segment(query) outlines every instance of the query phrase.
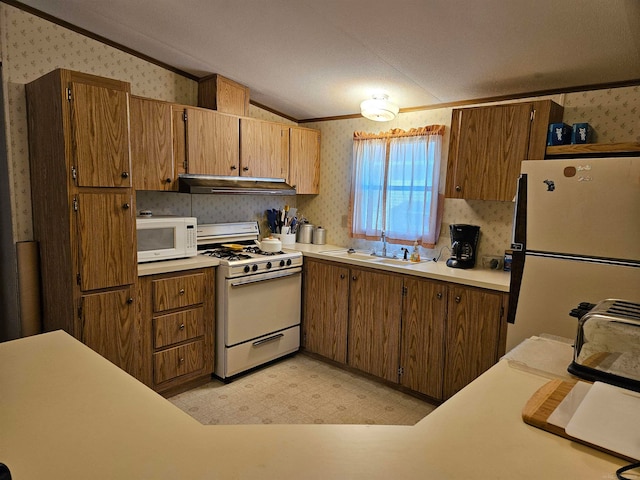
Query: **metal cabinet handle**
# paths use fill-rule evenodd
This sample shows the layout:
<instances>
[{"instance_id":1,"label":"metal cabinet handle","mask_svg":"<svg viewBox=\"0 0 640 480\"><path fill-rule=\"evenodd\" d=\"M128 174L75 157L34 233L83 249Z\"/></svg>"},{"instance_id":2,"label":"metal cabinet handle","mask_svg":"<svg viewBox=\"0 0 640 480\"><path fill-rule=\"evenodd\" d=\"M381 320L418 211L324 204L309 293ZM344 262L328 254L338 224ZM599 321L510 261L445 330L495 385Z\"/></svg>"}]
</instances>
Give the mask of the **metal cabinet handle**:
<instances>
[{"instance_id":1,"label":"metal cabinet handle","mask_svg":"<svg viewBox=\"0 0 640 480\"><path fill-rule=\"evenodd\" d=\"M179 291L179 295L183 295L185 294L185 290L184 289L180 289Z\"/></svg>"},{"instance_id":2,"label":"metal cabinet handle","mask_svg":"<svg viewBox=\"0 0 640 480\"><path fill-rule=\"evenodd\" d=\"M169 184L170 183L172 182L172 179L170 178L166 178L165 183Z\"/></svg>"},{"instance_id":3,"label":"metal cabinet handle","mask_svg":"<svg viewBox=\"0 0 640 480\"><path fill-rule=\"evenodd\" d=\"M123 204L122 208L126 210L130 208L130 204L128 203L124 203L126 204Z\"/></svg>"},{"instance_id":4,"label":"metal cabinet handle","mask_svg":"<svg viewBox=\"0 0 640 480\"><path fill-rule=\"evenodd\" d=\"M458 192L460 192L462 189L460 185L456 185L455 190Z\"/></svg>"},{"instance_id":5,"label":"metal cabinet handle","mask_svg":"<svg viewBox=\"0 0 640 480\"><path fill-rule=\"evenodd\" d=\"M441 292L438 292L436 295L437 299L442 299L443 295Z\"/></svg>"},{"instance_id":6,"label":"metal cabinet handle","mask_svg":"<svg viewBox=\"0 0 640 480\"><path fill-rule=\"evenodd\" d=\"M255 347L277 340L285 336L284 335L283 333L279 333L270 337L255 341L251 344Z\"/></svg>"},{"instance_id":7,"label":"metal cabinet handle","mask_svg":"<svg viewBox=\"0 0 640 480\"><path fill-rule=\"evenodd\" d=\"M248 166L244 166L243 169L243 171L248 171L249 169L249 167Z\"/></svg>"},{"instance_id":8,"label":"metal cabinet handle","mask_svg":"<svg viewBox=\"0 0 640 480\"><path fill-rule=\"evenodd\" d=\"M236 170L237 168L237 166L233 165L229 168L232 170Z\"/></svg>"},{"instance_id":9,"label":"metal cabinet handle","mask_svg":"<svg viewBox=\"0 0 640 480\"><path fill-rule=\"evenodd\" d=\"M125 171L121 173L121 177L124 179L127 179L129 177L129 173Z\"/></svg>"},{"instance_id":10,"label":"metal cabinet handle","mask_svg":"<svg viewBox=\"0 0 640 480\"><path fill-rule=\"evenodd\" d=\"M184 363L185 361L184 357L180 357L178 360L178 364L180 365Z\"/></svg>"},{"instance_id":11,"label":"metal cabinet handle","mask_svg":"<svg viewBox=\"0 0 640 480\"><path fill-rule=\"evenodd\" d=\"M184 330L185 328L185 326L183 322L179 327L179 330Z\"/></svg>"},{"instance_id":12,"label":"metal cabinet handle","mask_svg":"<svg viewBox=\"0 0 640 480\"><path fill-rule=\"evenodd\" d=\"M345 278L345 274L340 274L340 279L344 279Z\"/></svg>"},{"instance_id":13,"label":"metal cabinet handle","mask_svg":"<svg viewBox=\"0 0 640 480\"><path fill-rule=\"evenodd\" d=\"M358 277L354 275L353 277L352 275L352 280L355 281L356 281Z\"/></svg>"},{"instance_id":14,"label":"metal cabinet handle","mask_svg":"<svg viewBox=\"0 0 640 480\"><path fill-rule=\"evenodd\" d=\"M132 304L134 300L132 299L134 298L130 297L127 299L127 303L130 304Z\"/></svg>"},{"instance_id":15,"label":"metal cabinet handle","mask_svg":"<svg viewBox=\"0 0 640 480\"><path fill-rule=\"evenodd\" d=\"M458 303L460 303L461 299L461 297L460 296L456 296L455 298L455 302Z\"/></svg>"}]
</instances>

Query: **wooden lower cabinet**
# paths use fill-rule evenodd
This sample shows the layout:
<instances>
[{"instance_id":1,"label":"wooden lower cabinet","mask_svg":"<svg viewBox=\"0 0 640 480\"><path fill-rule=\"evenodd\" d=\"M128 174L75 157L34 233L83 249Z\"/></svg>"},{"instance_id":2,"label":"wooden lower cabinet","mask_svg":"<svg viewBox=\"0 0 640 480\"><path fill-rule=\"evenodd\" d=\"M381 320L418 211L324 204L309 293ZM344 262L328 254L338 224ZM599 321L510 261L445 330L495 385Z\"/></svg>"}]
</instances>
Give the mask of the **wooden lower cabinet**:
<instances>
[{"instance_id":1,"label":"wooden lower cabinet","mask_svg":"<svg viewBox=\"0 0 640 480\"><path fill-rule=\"evenodd\" d=\"M144 334L141 346L145 360L144 383L163 394L170 394L209 380L213 371L214 351L214 281L215 276L213 267L194 270L140 277L138 284L139 305L138 312L141 329Z\"/></svg>"},{"instance_id":2,"label":"wooden lower cabinet","mask_svg":"<svg viewBox=\"0 0 640 480\"><path fill-rule=\"evenodd\" d=\"M401 349L401 371L400 384L410 389L437 399L442 398L442 388L444 375L445 343L444 338L447 310L447 298L448 288L446 283L418 278L405 277L404 282L405 286L403 303Z\"/></svg>"},{"instance_id":3,"label":"wooden lower cabinet","mask_svg":"<svg viewBox=\"0 0 640 480\"><path fill-rule=\"evenodd\" d=\"M348 365L386 380L394 382L398 381L399 344L403 281L402 276L355 268L351 268L349 299Z\"/></svg>"},{"instance_id":4,"label":"wooden lower cabinet","mask_svg":"<svg viewBox=\"0 0 640 480\"><path fill-rule=\"evenodd\" d=\"M349 268L340 265L321 262L305 258L304 265L304 287L303 291L304 319L302 331L302 344L305 349L337 362L345 364L347 360L347 330L349 310Z\"/></svg>"},{"instance_id":5,"label":"wooden lower cabinet","mask_svg":"<svg viewBox=\"0 0 640 480\"><path fill-rule=\"evenodd\" d=\"M509 294L451 283L354 267L343 264L309 258L305 259L303 337L303 347L308 351L381 378L437 400L447 399L498 361L505 349L506 331L505 313Z\"/></svg>"},{"instance_id":6,"label":"wooden lower cabinet","mask_svg":"<svg viewBox=\"0 0 640 480\"><path fill-rule=\"evenodd\" d=\"M449 292L446 337L446 346L445 375L443 393L444 400L449 398L497 362L500 356L504 354L506 337L506 320L505 315L508 298L506 294L462 286L451 286Z\"/></svg>"},{"instance_id":7,"label":"wooden lower cabinet","mask_svg":"<svg viewBox=\"0 0 640 480\"><path fill-rule=\"evenodd\" d=\"M79 317L82 342L110 361L135 377L139 377L138 364L138 331L136 323L135 300L135 289L132 285L125 288L111 291L87 294L81 296Z\"/></svg>"}]
</instances>

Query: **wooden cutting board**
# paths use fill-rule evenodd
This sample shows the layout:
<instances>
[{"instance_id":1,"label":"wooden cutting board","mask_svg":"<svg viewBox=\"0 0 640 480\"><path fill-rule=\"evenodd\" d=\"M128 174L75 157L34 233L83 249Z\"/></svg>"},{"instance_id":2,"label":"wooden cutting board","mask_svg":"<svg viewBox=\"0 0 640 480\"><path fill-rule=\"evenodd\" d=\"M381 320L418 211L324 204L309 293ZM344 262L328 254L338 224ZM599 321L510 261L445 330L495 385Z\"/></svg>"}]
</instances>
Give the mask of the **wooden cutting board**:
<instances>
[{"instance_id":1,"label":"wooden cutting board","mask_svg":"<svg viewBox=\"0 0 640 480\"><path fill-rule=\"evenodd\" d=\"M542 386L529 400L525 405L522 411L522 418L525 423L565 438L585 445L631 462L635 462L635 459L579 439L567 434L564 428L558 426L548 422L550 416L564 399L571 391L577 382L575 381L564 381L559 379L555 379Z\"/></svg>"}]
</instances>

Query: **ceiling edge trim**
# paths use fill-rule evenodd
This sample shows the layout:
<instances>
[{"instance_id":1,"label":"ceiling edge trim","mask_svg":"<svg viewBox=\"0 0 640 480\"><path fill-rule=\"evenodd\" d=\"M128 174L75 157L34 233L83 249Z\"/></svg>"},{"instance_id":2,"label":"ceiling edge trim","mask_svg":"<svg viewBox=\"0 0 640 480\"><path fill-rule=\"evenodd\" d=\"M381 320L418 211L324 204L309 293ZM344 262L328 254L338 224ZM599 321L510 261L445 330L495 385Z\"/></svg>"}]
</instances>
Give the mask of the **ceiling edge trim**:
<instances>
[{"instance_id":1,"label":"ceiling edge trim","mask_svg":"<svg viewBox=\"0 0 640 480\"><path fill-rule=\"evenodd\" d=\"M111 40L46 13L15 0L0 0L0 3L4 3L46 20L80 34L122 51L136 57L161 67L192 80L197 81L200 77L184 71L141 53Z\"/></svg>"},{"instance_id":2,"label":"ceiling edge trim","mask_svg":"<svg viewBox=\"0 0 640 480\"><path fill-rule=\"evenodd\" d=\"M446 102L430 105L402 108L400 109L400 113L409 113L419 111L462 106L497 102L501 101L560 94L584 91L626 87L640 85L640 78L599 84L589 84L577 86L535 91L499 96L478 98L451 102ZM299 124L360 118L362 114L349 114L347 115L302 119L298 120Z\"/></svg>"}]
</instances>

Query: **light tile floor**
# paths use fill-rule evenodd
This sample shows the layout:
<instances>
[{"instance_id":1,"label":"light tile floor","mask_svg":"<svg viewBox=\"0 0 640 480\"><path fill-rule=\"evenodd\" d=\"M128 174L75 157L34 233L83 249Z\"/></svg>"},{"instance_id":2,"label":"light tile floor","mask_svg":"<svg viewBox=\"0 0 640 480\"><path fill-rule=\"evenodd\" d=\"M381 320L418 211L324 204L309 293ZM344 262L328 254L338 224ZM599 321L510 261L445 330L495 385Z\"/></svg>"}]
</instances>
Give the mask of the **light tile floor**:
<instances>
[{"instance_id":1,"label":"light tile floor","mask_svg":"<svg viewBox=\"0 0 640 480\"><path fill-rule=\"evenodd\" d=\"M205 385L169 398L172 403L203 424L352 424L413 425L435 409L433 405L353 373L345 371L304 355L299 354L238 378L227 384L215 379Z\"/></svg>"}]
</instances>

